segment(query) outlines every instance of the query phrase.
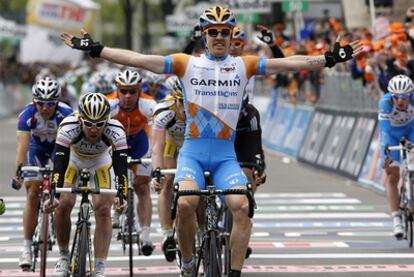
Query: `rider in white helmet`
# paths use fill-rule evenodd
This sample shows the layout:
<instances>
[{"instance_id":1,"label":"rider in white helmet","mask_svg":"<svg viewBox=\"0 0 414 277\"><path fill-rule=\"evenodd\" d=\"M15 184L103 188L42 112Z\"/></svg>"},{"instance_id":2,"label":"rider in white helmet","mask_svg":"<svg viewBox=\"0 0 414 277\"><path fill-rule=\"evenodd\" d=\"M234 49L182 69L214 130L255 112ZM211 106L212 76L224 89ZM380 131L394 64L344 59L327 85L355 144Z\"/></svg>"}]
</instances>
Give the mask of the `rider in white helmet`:
<instances>
[{"instance_id":1,"label":"rider in white helmet","mask_svg":"<svg viewBox=\"0 0 414 277\"><path fill-rule=\"evenodd\" d=\"M39 174L28 173L22 177L20 169L22 165L37 166L44 167L52 157L54 153L54 145L58 127L64 118L72 113L72 109L64 103L59 102L61 89L56 80L47 77L39 79L33 86L32 89L33 100L31 104L26 105L20 114L18 120L16 157L14 165L15 174L12 180L12 187L19 190L24 183L27 197L23 217L23 231L24 235L23 252L18 265L24 270L30 270L32 265L32 239L37 223L38 214L39 196L39 189L43 177Z\"/></svg>"},{"instance_id":2,"label":"rider in white helmet","mask_svg":"<svg viewBox=\"0 0 414 277\"><path fill-rule=\"evenodd\" d=\"M412 131L414 127L414 103L412 95L414 87L411 79L405 75L396 75L388 82L388 93L383 96L379 102L379 126L381 146L381 163L387 176L386 181L388 200L389 207L393 217L393 234L398 239L404 238L404 231L401 218L401 211L399 205L399 199L398 184L400 176L400 155L398 151L391 151L390 158L386 157L384 152L385 146L395 146L399 145L400 139L404 137L411 142L414 142L414 132Z\"/></svg>"}]
</instances>

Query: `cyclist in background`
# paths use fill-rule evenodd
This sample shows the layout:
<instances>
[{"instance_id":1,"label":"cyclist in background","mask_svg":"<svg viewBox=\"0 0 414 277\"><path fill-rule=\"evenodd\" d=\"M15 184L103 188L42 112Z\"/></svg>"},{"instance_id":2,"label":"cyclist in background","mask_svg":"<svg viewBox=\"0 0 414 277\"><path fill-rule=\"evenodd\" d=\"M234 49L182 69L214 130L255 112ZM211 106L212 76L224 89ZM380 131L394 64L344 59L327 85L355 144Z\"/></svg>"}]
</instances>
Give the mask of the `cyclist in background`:
<instances>
[{"instance_id":1,"label":"cyclist in background","mask_svg":"<svg viewBox=\"0 0 414 277\"><path fill-rule=\"evenodd\" d=\"M92 86L94 87L95 91L95 92L103 94L108 99L113 99L117 98L116 87L115 89L111 75L105 71L101 71L96 73L95 74L92 78Z\"/></svg>"},{"instance_id":2,"label":"cyclist in background","mask_svg":"<svg viewBox=\"0 0 414 277\"><path fill-rule=\"evenodd\" d=\"M26 203L23 215L23 229L24 235L23 248L23 252L18 265L25 270L30 269L32 262L32 239L37 223L40 198L39 188L43 180L41 174L31 173L26 173L23 181L20 176L20 168L24 165L44 167L53 156L54 145L58 127L65 117L72 113L72 109L64 103L59 102L60 92L61 90L56 80L47 77L37 81L32 88L33 102L27 105L19 115L17 133L17 152L14 165L15 171L15 176L12 181L12 184L15 189L19 189L24 182L26 189Z\"/></svg>"},{"instance_id":3,"label":"cyclist in background","mask_svg":"<svg viewBox=\"0 0 414 277\"><path fill-rule=\"evenodd\" d=\"M170 215L171 202L173 189L173 176L169 175L165 177L166 180L159 181L156 176L158 171L162 168L176 168L177 164L176 160L178 156L178 152L182 145L184 140L185 124L185 115L183 99L183 94L181 86L177 77L173 76L166 80L171 90L171 96L168 96L157 105L154 110L154 115L152 131L152 156L153 178L152 182L156 191L160 193L158 200L158 209L160 224L164 237L161 248L164 253L166 260L170 262L174 260L176 254L165 250L175 248L175 241L173 231L173 222Z\"/></svg>"},{"instance_id":4,"label":"cyclist in background","mask_svg":"<svg viewBox=\"0 0 414 277\"><path fill-rule=\"evenodd\" d=\"M388 93L383 96L379 102L379 113L378 117L381 147L381 163L384 169L386 176L387 195L389 207L393 218L393 234L398 239L402 239L404 235L404 230L402 225L401 212L399 204L399 197L398 186L400 175L400 155L398 151L393 151L390 153L391 159L386 159L384 151L385 146L395 146L399 145L400 140L403 136L411 142L414 142L414 101L412 94L414 87L411 79L405 75L396 75L388 83Z\"/></svg>"},{"instance_id":5,"label":"cyclist in background","mask_svg":"<svg viewBox=\"0 0 414 277\"><path fill-rule=\"evenodd\" d=\"M121 122L126 132L130 156L134 159L147 158L151 157L150 136L153 112L156 103L151 97L144 95L141 91L141 75L136 71L127 69L118 73L116 77L116 82L118 98L110 101L112 117ZM137 210L138 217L141 229L142 251L143 255L151 255L154 248L150 237L152 213L152 205L150 191L151 164L140 164L134 168L135 178L133 181L135 191L138 197ZM113 217L113 223L114 227L119 226L119 215L116 211Z\"/></svg>"},{"instance_id":6,"label":"cyclist in background","mask_svg":"<svg viewBox=\"0 0 414 277\"><path fill-rule=\"evenodd\" d=\"M165 77L161 74L157 74L150 72L146 72L145 77L142 83L141 88L142 92L147 95L152 97L158 102L165 98L169 93L169 89L165 82Z\"/></svg>"},{"instance_id":7,"label":"cyclist in background","mask_svg":"<svg viewBox=\"0 0 414 277\"><path fill-rule=\"evenodd\" d=\"M294 56L278 59L267 59L256 56L230 57L228 53L232 30L236 24L236 18L230 9L215 6L204 11L200 18L200 24L206 44L206 53L200 57L195 57L181 53L168 56L146 55L123 49L105 47L92 39L90 35L81 30L82 38L65 33L60 36L69 47L89 52L90 57L100 57L120 64L142 68L156 73L175 74L180 80L183 87L186 112L186 132L183 146L180 150L175 181L179 183L180 190L189 190L205 188L204 170L210 170L214 184L220 189L236 188L245 189L247 180L237 161L234 149L234 137L245 86L250 78L255 75L272 75L283 71L316 70L325 67L332 67L336 64L350 60L362 51L362 45L358 40L343 46L339 46L339 38L335 43L333 51L317 56ZM248 198L241 195L226 195L225 200L233 216L233 227L231 237L231 270L229 276L234 277L240 276L251 231L251 224L248 215ZM178 204L177 233L182 255L181 276L193 276L195 265L193 254L193 242L195 234L195 212L199 202L199 196L180 197Z\"/></svg>"},{"instance_id":8,"label":"cyclist in background","mask_svg":"<svg viewBox=\"0 0 414 277\"><path fill-rule=\"evenodd\" d=\"M127 185L127 145L125 132L121 123L114 119L110 119L110 107L108 101L102 93L84 93L79 100L79 113L65 118L59 127L55 147L56 155L53 173L53 186L60 187L72 187L78 185L78 179L81 170L86 169L91 173L90 186L108 189L116 187L121 191L119 197L125 197ZM114 202L114 195L93 195L92 199L96 224L94 239L94 252L95 256L93 277L104 277L105 265L112 236L111 215L111 207ZM56 232L59 249L59 259L55 267L53 277L68 277L69 260L70 256L69 249L69 244L71 229L71 213L76 201L76 195L70 194L62 194L53 204L50 211L56 208ZM45 206L49 205L47 200Z\"/></svg>"}]
</instances>

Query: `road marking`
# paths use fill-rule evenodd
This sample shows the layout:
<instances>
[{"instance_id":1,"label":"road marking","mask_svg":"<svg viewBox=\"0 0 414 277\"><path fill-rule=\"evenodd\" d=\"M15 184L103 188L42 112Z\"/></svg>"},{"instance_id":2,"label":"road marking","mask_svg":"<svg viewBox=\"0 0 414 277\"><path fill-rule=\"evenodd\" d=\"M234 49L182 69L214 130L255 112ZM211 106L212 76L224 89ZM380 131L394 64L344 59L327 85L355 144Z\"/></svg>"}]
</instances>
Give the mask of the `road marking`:
<instances>
[{"instance_id":1,"label":"road marking","mask_svg":"<svg viewBox=\"0 0 414 277\"><path fill-rule=\"evenodd\" d=\"M306 199L261 199L257 201L258 205L267 204L320 204L359 204L362 202L358 199L354 198L310 198Z\"/></svg>"},{"instance_id":2,"label":"road marking","mask_svg":"<svg viewBox=\"0 0 414 277\"><path fill-rule=\"evenodd\" d=\"M337 221L331 222L296 222L298 221L290 222L266 222L254 221L253 227L254 229L265 228L365 228L392 227L392 221L360 222L335 222Z\"/></svg>"},{"instance_id":3,"label":"road marking","mask_svg":"<svg viewBox=\"0 0 414 277\"><path fill-rule=\"evenodd\" d=\"M386 213L268 213L264 214L255 214L254 219L336 219L343 218L347 219L360 218L364 219L365 218L390 218L390 215Z\"/></svg>"},{"instance_id":4,"label":"road marking","mask_svg":"<svg viewBox=\"0 0 414 277\"><path fill-rule=\"evenodd\" d=\"M273 246L277 248L337 248L335 247L341 248L345 248L350 246L344 242L276 242L272 244L274 245Z\"/></svg>"},{"instance_id":5,"label":"road marking","mask_svg":"<svg viewBox=\"0 0 414 277\"><path fill-rule=\"evenodd\" d=\"M414 272L414 265L410 264L390 264L386 265L380 264L347 264L343 265L302 265L298 266L292 265L244 265L242 271L245 273L264 273L329 273L374 272ZM134 275L174 274L180 272L176 266L155 266L153 267L134 267ZM4 269L0 271L0 277L26 277L39 276L38 272L34 273L30 272L23 272L19 269ZM105 271L105 276L129 276L129 268L125 267L107 267ZM47 269L47 276L51 276L53 273L53 269Z\"/></svg>"},{"instance_id":6,"label":"road marking","mask_svg":"<svg viewBox=\"0 0 414 277\"><path fill-rule=\"evenodd\" d=\"M337 235L340 236L346 236L367 237L388 237L392 235L392 232L390 231L386 232L338 232Z\"/></svg>"},{"instance_id":7,"label":"road marking","mask_svg":"<svg viewBox=\"0 0 414 277\"><path fill-rule=\"evenodd\" d=\"M278 206L258 206L256 212L266 212L297 211L371 211L375 210L374 206L364 205L291 205L293 206L285 205Z\"/></svg>"}]
</instances>

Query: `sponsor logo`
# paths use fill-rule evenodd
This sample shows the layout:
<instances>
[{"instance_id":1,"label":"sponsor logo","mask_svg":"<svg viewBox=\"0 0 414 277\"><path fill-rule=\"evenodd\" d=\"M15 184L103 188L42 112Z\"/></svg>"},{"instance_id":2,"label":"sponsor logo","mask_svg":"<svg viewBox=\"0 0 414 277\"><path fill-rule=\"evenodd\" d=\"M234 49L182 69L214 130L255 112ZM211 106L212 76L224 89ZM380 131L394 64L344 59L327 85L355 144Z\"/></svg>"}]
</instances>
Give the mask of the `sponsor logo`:
<instances>
[{"instance_id":1,"label":"sponsor logo","mask_svg":"<svg viewBox=\"0 0 414 277\"><path fill-rule=\"evenodd\" d=\"M237 97L238 93L237 92L227 91L204 91L196 89L195 90L195 95L210 96L218 96L227 98L228 97Z\"/></svg>"},{"instance_id":2,"label":"sponsor logo","mask_svg":"<svg viewBox=\"0 0 414 277\"><path fill-rule=\"evenodd\" d=\"M219 103L219 109L235 110L239 110L240 105L238 104L233 104L223 103Z\"/></svg>"},{"instance_id":3,"label":"sponsor logo","mask_svg":"<svg viewBox=\"0 0 414 277\"><path fill-rule=\"evenodd\" d=\"M209 79L205 80L202 79L200 80L196 78L193 78L189 80L192 85L209 86L239 86L241 85L241 81L239 80L213 80Z\"/></svg>"},{"instance_id":4,"label":"sponsor logo","mask_svg":"<svg viewBox=\"0 0 414 277\"><path fill-rule=\"evenodd\" d=\"M235 66L227 66L229 67L224 67L220 68L220 72L223 73L228 73L233 72L237 69L236 68Z\"/></svg>"}]
</instances>

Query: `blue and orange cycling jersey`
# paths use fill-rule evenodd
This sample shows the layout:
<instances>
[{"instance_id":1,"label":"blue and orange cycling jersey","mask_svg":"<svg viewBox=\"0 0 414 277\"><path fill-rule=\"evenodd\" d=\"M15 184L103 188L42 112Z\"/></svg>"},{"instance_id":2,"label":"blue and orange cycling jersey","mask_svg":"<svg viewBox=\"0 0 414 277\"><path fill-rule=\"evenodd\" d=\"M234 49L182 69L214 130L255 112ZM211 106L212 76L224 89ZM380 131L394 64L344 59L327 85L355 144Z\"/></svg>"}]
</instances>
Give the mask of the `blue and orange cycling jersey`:
<instances>
[{"instance_id":1,"label":"blue and orange cycling jersey","mask_svg":"<svg viewBox=\"0 0 414 277\"><path fill-rule=\"evenodd\" d=\"M401 138L404 137L414 143L414 102L412 99L406 110L399 110L394 103L391 94L387 93L379 100L379 112L378 116L381 147L381 164L383 165L385 157L384 149L386 145L390 146L394 146L398 145ZM391 157L397 166L400 160L400 155L398 151L391 151Z\"/></svg>"},{"instance_id":2,"label":"blue and orange cycling jersey","mask_svg":"<svg viewBox=\"0 0 414 277\"><path fill-rule=\"evenodd\" d=\"M151 91L150 84L149 82L145 81L143 81L141 85L141 91L145 93L145 94L149 96L153 96L156 101L158 102L165 98L170 92L169 88L164 84L160 84L158 86L157 84L158 90L155 94Z\"/></svg>"},{"instance_id":3,"label":"blue and orange cycling jersey","mask_svg":"<svg viewBox=\"0 0 414 277\"><path fill-rule=\"evenodd\" d=\"M193 180L201 189L205 186L203 174L205 170L211 171L214 184L220 189L224 189L239 185L245 185L247 180L238 164L234 148L234 140L244 91L248 81L253 75L265 75L266 63L265 59L254 56L232 57L228 55L218 59L208 54L195 57L184 54L174 54L165 58L165 66L164 73L173 73L179 77L183 88L185 110L187 119L184 144L179 153L175 182L186 180Z\"/></svg>"}]
</instances>

